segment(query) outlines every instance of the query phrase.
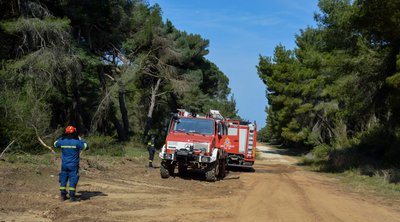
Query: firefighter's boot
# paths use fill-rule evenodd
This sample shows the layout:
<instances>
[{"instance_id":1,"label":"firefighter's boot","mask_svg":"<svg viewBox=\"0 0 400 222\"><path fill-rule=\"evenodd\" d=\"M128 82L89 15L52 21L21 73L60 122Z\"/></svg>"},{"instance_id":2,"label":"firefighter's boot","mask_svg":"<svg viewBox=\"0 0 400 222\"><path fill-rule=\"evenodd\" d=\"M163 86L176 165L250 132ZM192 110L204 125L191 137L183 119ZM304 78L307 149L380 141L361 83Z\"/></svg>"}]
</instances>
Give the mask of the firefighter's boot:
<instances>
[{"instance_id":1,"label":"firefighter's boot","mask_svg":"<svg viewBox=\"0 0 400 222\"><path fill-rule=\"evenodd\" d=\"M152 161L149 161L148 167L150 168L154 168Z\"/></svg>"},{"instance_id":2,"label":"firefighter's boot","mask_svg":"<svg viewBox=\"0 0 400 222\"><path fill-rule=\"evenodd\" d=\"M65 192L61 192L60 197L60 199L62 202L68 199L67 194Z\"/></svg>"},{"instance_id":3,"label":"firefighter's boot","mask_svg":"<svg viewBox=\"0 0 400 222\"><path fill-rule=\"evenodd\" d=\"M71 196L70 198L70 202L79 202L80 200L80 198L74 195L75 196Z\"/></svg>"},{"instance_id":4,"label":"firefighter's boot","mask_svg":"<svg viewBox=\"0 0 400 222\"><path fill-rule=\"evenodd\" d=\"M79 202L80 200L80 198L75 195L75 192L71 192L70 190L70 202Z\"/></svg>"}]
</instances>

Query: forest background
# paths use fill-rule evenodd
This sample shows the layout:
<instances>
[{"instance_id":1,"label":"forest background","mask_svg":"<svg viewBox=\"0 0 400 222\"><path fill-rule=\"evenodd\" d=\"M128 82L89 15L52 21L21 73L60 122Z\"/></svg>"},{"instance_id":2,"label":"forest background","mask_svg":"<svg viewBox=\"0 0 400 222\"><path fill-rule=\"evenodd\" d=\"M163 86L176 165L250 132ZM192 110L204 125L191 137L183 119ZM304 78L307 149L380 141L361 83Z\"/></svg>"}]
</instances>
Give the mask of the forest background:
<instances>
[{"instance_id":1,"label":"forest background","mask_svg":"<svg viewBox=\"0 0 400 222\"><path fill-rule=\"evenodd\" d=\"M377 0L319 0L320 12L315 14L316 27L303 28L296 37L296 48L292 51L281 45L276 46L274 56L260 56L258 68L259 76L267 86L268 112L267 126L260 133L260 138L265 141L290 147L311 150L312 160L321 163L325 171L340 171L357 168L369 175L376 173L373 168L398 168L400 163L400 5L400 1L396 0L381 1ZM398 171L394 170L388 174L396 174L399 179Z\"/></svg>"},{"instance_id":2,"label":"forest background","mask_svg":"<svg viewBox=\"0 0 400 222\"><path fill-rule=\"evenodd\" d=\"M170 20L163 21L160 7L156 4L151 6L146 1L138 0L79 0L56 1L42 0L13 0L0 2L0 135L0 147L4 148L14 140L11 150L32 153L47 152L44 146L51 145L55 138L61 135L65 126L70 125L76 126L80 134L90 137L90 141L98 146L107 146L111 147L128 142L142 143L150 132L159 135L157 143L161 143L172 112L179 108L184 108L196 113L205 113L212 109L218 109L228 118L238 118L235 106L235 100L230 95L229 80L212 61L207 60L209 41L196 34L189 34L175 28Z\"/></svg>"}]
</instances>

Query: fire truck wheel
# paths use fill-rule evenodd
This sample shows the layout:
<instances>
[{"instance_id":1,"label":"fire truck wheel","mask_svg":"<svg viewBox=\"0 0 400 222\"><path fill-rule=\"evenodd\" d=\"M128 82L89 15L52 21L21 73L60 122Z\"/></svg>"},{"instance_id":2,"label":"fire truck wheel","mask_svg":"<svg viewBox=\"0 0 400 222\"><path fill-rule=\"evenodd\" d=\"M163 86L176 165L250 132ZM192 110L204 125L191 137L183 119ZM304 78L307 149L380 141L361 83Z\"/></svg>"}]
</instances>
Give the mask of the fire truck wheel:
<instances>
[{"instance_id":1,"label":"fire truck wheel","mask_svg":"<svg viewBox=\"0 0 400 222\"><path fill-rule=\"evenodd\" d=\"M185 165L178 165L178 172L180 176L182 176L186 175L187 171L187 166Z\"/></svg>"},{"instance_id":2,"label":"fire truck wheel","mask_svg":"<svg viewBox=\"0 0 400 222\"><path fill-rule=\"evenodd\" d=\"M223 178L226 176L226 168L225 159L221 159L220 161L220 165L219 169L220 168L218 177L222 179Z\"/></svg>"},{"instance_id":3,"label":"fire truck wheel","mask_svg":"<svg viewBox=\"0 0 400 222\"><path fill-rule=\"evenodd\" d=\"M210 165L206 170L205 174L206 178L206 181L211 182L215 182L217 180L217 176L219 173L219 161L216 161Z\"/></svg>"},{"instance_id":4,"label":"fire truck wheel","mask_svg":"<svg viewBox=\"0 0 400 222\"><path fill-rule=\"evenodd\" d=\"M169 163L163 162L162 161L160 168L160 174L162 178L170 178L168 177L173 176L174 172L174 166Z\"/></svg>"}]
</instances>

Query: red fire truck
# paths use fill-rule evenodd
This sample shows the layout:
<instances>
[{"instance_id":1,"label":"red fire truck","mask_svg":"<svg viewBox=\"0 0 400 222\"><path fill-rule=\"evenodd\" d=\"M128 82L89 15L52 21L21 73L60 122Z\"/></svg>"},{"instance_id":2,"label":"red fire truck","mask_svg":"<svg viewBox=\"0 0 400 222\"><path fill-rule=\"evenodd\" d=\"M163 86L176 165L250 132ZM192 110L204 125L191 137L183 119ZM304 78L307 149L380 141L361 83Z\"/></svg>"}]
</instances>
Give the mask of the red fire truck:
<instances>
[{"instance_id":1,"label":"red fire truck","mask_svg":"<svg viewBox=\"0 0 400 222\"><path fill-rule=\"evenodd\" d=\"M177 166L179 175L184 175L188 168L197 169L203 169L205 172L205 177L207 181L214 181L225 176L225 168L228 156L226 151L221 147L222 141L226 141L228 132L228 128L221 114L215 110L211 110L209 114L205 116L201 116L190 113L182 109L171 118L165 143L159 155L161 159L160 173L162 178L167 178L173 175Z\"/></svg>"},{"instance_id":2,"label":"red fire truck","mask_svg":"<svg viewBox=\"0 0 400 222\"><path fill-rule=\"evenodd\" d=\"M227 120L226 123L228 127L228 131L227 136L220 141L222 142L221 147L228 153L227 166L246 167L251 168L255 161L256 146L257 134L257 127L256 123L245 122L241 121Z\"/></svg>"},{"instance_id":3,"label":"red fire truck","mask_svg":"<svg viewBox=\"0 0 400 222\"><path fill-rule=\"evenodd\" d=\"M205 169L206 181L214 181L225 176L225 172L226 166L252 167L255 161L255 151L257 135L257 125L254 123L231 120L225 120L218 110L210 110L209 114L205 116L199 116L180 109L178 113L173 116L170 122L165 143L159 155L161 162L160 173L162 178L167 178L174 174L175 168L178 167L178 174L183 175L186 173L188 168L197 169Z\"/></svg>"}]
</instances>

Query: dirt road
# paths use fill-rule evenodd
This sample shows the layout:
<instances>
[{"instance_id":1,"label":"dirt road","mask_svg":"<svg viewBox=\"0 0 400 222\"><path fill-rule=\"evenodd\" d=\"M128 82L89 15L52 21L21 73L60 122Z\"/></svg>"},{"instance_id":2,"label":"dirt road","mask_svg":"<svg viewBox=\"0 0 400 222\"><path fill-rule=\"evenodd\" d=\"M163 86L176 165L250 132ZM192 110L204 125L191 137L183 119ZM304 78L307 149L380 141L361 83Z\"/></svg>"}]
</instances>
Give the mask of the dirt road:
<instances>
[{"instance_id":1,"label":"dirt road","mask_svg":"<svg viewBox=\"0 0 400 222\"><path fill-rule=\"evenodd\" d=\"M79 203L59 202L57 178L58 166L33 166L18 165L0 162L0 221L356 221L400 221L400 208L398 203L385 202L350 190L333 179L314 173L305 171L294 165L295 159L267 147L258 147L261 152L262 160L258 160L254 172L230 172L227 179L213 183L204 182L203 173L196 171L190 172L188 177L182 178L178 177L166 179L160 178L158 169L146 169L143 165L129 159L120 159L109 161L82 160L81 169L81 179L78 189L83 200Z\"/></svg>"}]
</instances>

